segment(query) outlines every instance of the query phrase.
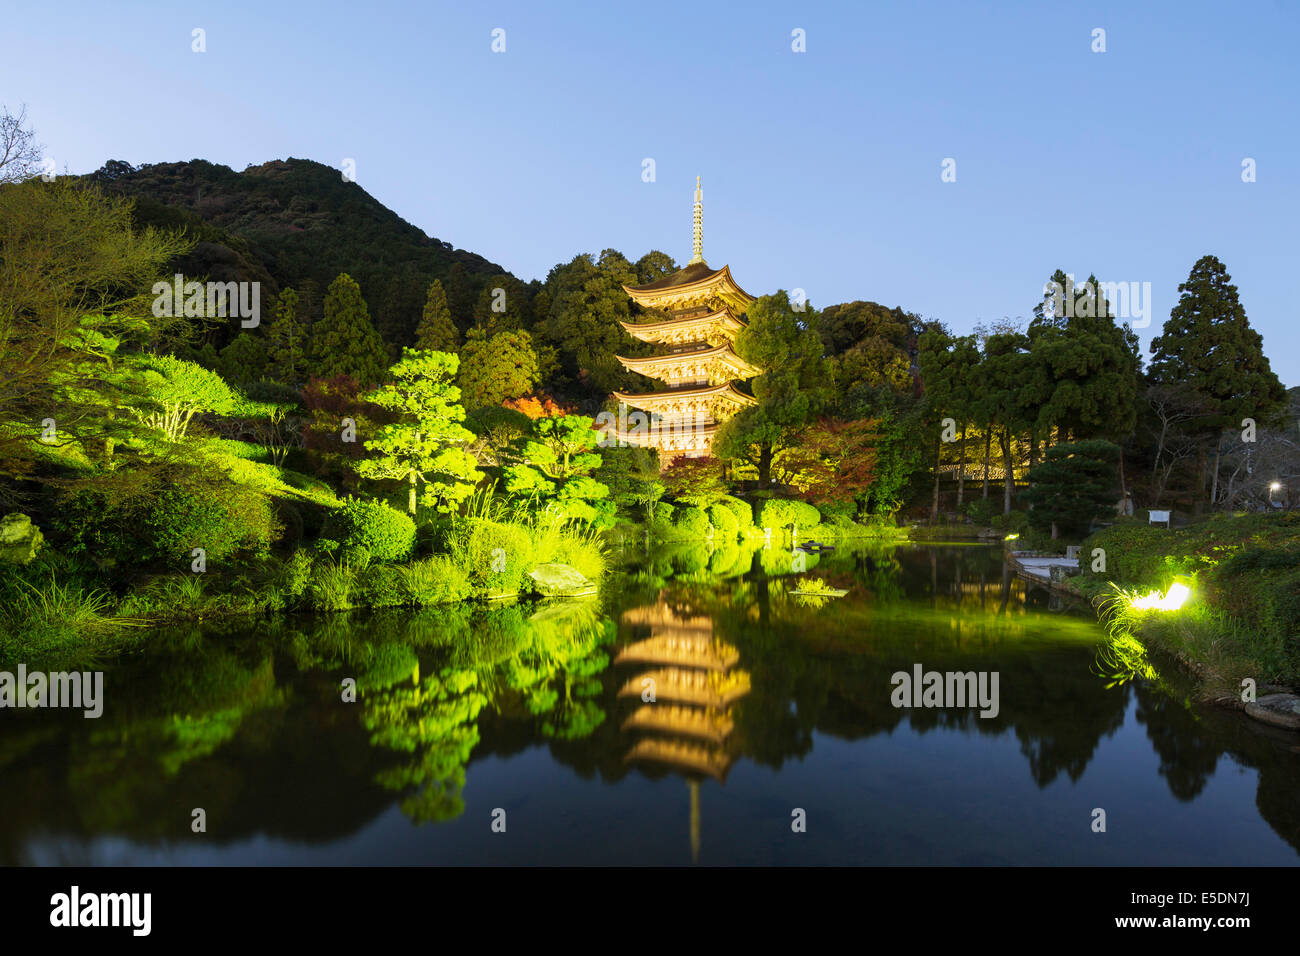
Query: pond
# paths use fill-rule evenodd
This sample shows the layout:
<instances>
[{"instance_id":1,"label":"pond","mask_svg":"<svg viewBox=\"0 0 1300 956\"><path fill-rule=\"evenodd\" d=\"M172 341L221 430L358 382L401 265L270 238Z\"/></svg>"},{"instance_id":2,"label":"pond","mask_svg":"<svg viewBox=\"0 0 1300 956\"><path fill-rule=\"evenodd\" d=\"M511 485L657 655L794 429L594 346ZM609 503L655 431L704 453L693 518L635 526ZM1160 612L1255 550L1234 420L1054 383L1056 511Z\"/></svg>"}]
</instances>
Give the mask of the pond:
<instances>
[{"instance_id":1,"label":"pond","mask_svg":"<svg viewBox=\"0 0 1300 956\"><path fill-rule=\"evenodd\" d=\"M736 546L626 549L598 600L198 625L159 633L143 652L104 664L104 712L5 710L0 715L0 862L7 864L802 864L1295 865L1300 859L1300 750L1296 737L1248 725L1239 715L1190 706L1176 667L1112 647L1093 616L1013 577L995 546L851 545L821 556ZM849 593L835 599L793 593L814 577ZM940 674L937 699L894 677ZM969 698L955 698L949 674L971 674Z\"/></svg>"}]
</instances>

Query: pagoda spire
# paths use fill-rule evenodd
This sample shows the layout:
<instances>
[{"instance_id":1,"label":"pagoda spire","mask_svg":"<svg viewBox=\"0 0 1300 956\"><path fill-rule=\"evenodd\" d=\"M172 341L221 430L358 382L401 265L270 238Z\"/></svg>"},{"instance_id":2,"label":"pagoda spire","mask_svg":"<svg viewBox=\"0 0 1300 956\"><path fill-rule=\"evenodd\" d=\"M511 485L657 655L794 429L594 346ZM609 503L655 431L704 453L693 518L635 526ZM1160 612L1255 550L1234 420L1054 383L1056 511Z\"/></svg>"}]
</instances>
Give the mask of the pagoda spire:
<instances>
[{"instance_id":1,"label":"pagoda spire","mask_svg":"<svg viewBox=\"0 0 1300 956\"><path fill-rule=\"evenodd\" d=\"M705 261L702 254L702 190L700 184L700 177L697 175L697 185L694 197L693 224L693 254L689 264L701 263Z\"/></svg>"}]
</instances>

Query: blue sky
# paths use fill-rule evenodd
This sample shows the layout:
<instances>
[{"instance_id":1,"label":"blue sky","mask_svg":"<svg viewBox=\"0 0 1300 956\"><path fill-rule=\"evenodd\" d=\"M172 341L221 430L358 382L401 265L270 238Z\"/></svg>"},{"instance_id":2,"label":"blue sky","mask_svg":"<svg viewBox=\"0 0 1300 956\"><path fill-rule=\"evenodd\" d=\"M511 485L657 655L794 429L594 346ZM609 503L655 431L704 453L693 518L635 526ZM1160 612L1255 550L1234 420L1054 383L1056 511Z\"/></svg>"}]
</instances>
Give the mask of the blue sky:
<instances>
[{"instance_id":1,"label":"blue sky","mask_svg":"<svg viewBox=\"0 0 1300 956\"><path fill-rule=\"evenodd\" d=\"M1158 332L1194 260L1207 253L1224 260L1275 369L1287 385L1300 384L1295 295L1297 185L1300 4L1279 0L1226 3L785 3L781 4L431 3L123 3L12 6L5 16L0 103L23 104L58 169L87 173L112 157L136 164L203 158L237 168L294 155L336 165L352 157L360 186L431 235L486 256L527 280L580 252L615 247L633 259L653 247L689 259L694 176L704 177L705 258L731 271L752 294L802 287L816 306L860 298L904 307L968 332L976 322L1028 315L1053 269L1152 286L1153 316L1142 342ZM190 50L195 27L206 30L207 53ZM1242 160L1256 160L1257 182L1242 183ZM1091 52L1093 29L1106 30L1106 53ZM491 52L493 28L505 29L506 52ZM956 182L940 181L945 158L956 160ZM790 49L795 28L806 31L806 53ZM643 159L655 159L656 182L642 182Z\"/></svg>"}]
</instances>

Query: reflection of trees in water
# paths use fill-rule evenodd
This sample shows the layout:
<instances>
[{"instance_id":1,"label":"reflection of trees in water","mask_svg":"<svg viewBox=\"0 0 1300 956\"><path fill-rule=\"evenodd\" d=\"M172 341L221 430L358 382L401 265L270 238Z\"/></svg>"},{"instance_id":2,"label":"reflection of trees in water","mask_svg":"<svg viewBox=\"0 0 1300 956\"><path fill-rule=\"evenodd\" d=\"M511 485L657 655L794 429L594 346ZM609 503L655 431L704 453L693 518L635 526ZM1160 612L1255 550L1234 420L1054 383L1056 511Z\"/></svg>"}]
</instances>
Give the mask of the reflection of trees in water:
<instances>
[{"instance_id":1,"label":"reflection of trees in water","mask_svg":"<svg viewBox=\"0 0 1300 956\"><path fill-rule=\"evenodd\" d=\"M402 808L414 819L444 819L461 812L469 761L547 743L554 759L581 775L621 780L629 739L615 719L621 677L608 661L618 612L655 601L657 583L617 578L606 587L606 614L596 603L485 609L466 607L265 622L207 624L162 635L146 656L108 671L103 718L33 711L7 723L0 741L0 863L20 862L32 834L47 833L80 853L73 840L108 834L150 844L223 843L262 833L325 842L356 831L393 800L373 782L403 792ZM1120 727L1131 694L1173 796L1196 800L1224 754L1260 773L1256 801L1263 820L1300 852L1300 755L1285 732L1260 732L1233 714L1191 711L1163 687L1136 680L1107 691L1089 667L1099 634L1091 621L1024 614L1025 595L980 548L943 549L932 568L925 548L845 548L820 558L816 573L852 593L821 608L802 607L786 594L792 578L766 578L757 550L694 549L696 557L661 560L672 584L663 595L676 615L709 614L717 637L738 647L751 692L735 705L732 742L740 756L774 768L812 751L814 731L850 740L890 732L904 722L914 732L1013 733L1038 786L1082 776L1103 738ZM1000 670L1002 710L996 719L937 709L899 710L889 704L890 676L920 660L927 670ZM339 681L350 675L358 680L360 705L341 704ZM208 810L209 834L191 834L188 808ZM675 773L660 766L632 771L656 777Z\"/></svg>"},{"instance_id":2,"label":"reflection of trees in water","mask_svg":"<svg viewBox=\"0 0 1300 956\"><path fill-rule=\"evenodd\" d=\"M1190 801L1202 792L1207 781L1216 769L1221 745L1213 740L1184 701L1175 699L1159 689L1140 682L1134 686L1137 698L1136 719L1146 727L1146 732L1160 760L1158 773L1165 778L1172 794L1181 801Z\"/></svg>"},{"instance_id":3,"label":"reflection of trees in water","mask_svg":"<svg viewBox=\"0 0 1300 956\"><path fill-rule=\"evenodd\" d=\"M1034 780L1043 787L1063 773L1079 779L1103 737L1122 725L1124 695L1100 693L1087 667L1097 630L1092 622L1065 618L1051 622L999 614L1006 581L999 566L991 575L986 548L945 549L962 568L930 563L930 554L899 548L891 563L872 556L850 556L853 579L834 583L856 585L856 595L815 610L791 600L782 580L755 582L745 593L732 592L732 600L705 605L715 618L718 635L741 649L742 665L752 673L752 692L737 708L737 724L745 755L774 768L811 750L814 730L852 739L891 731L905 720L916 733L939 729L988 734L1016 733ZM980 718L975 709L894 708L890 699L893 672L910 670L919 661L928 671L1000 671L1000 713L994 718ZM924 602L881 599L880 577L894 583L895 593L923 596ZM1038 638L1049 625L1059 637L1046 647ZM865 602L860 595L864 576L872 583ZM822 568L832 575L839 561L831 558Z\"/></svg>"},{"instance_id":4,"label":"reflection of trees in water","mask_svg":"<svg viewBox=\"0 0 1300 956\"><path fill-rule=\"evenodd\" d=\"M598 699L602 687L597 676L607 668L610 659L600 648L612 635L612 626L592 603L548 605L531 614L518 607L499 608L476 615L452 638L452 650L435 673L421 678L418 669L409 674L409 684L372 679L357 682L365 708L363 721L375 745L411 755L378 776L378 782L392 790L413 790L402 801L402 810L418 822L449 819L462 814L466 767L480 739L478 719L486 706L503 713L527 714L538 723L534 730L547 739L574 740L589 736L606 718Z\"/></svg>"}]
</instances>

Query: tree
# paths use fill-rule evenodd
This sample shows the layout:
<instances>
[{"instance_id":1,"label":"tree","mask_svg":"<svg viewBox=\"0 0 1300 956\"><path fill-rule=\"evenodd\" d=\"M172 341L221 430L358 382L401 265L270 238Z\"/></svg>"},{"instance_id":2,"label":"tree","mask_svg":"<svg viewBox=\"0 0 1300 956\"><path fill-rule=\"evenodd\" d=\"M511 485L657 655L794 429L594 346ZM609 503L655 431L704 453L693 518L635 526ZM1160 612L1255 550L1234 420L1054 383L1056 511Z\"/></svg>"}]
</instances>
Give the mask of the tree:
<instances>
[{"instance_id":1,"label":"tree","mask_svg":"<svg viewBox=\"0 0 1300 956\"><path fill-rule=\"evenodd\" d=\"M898 308L890 309L870 301L854 301L825 307L817 316L816 328L822 339L827 355L840 355L856 345L872 341L887 344L899 350L905 350L916 318Z\"/></svg>"},{"instance_id":2,"label":"tree","mask_svg":"<svg viewBox=\"0 0 1300 956\"><path fill-rule=\"evenodd\" d=\"M382 339L390 346L405 346L413 341L421 313L421 304L425 297L425 290L420 277L406 269L389 275L378 316L374 324Z\"/></svg>"},{"instance_id":3,"label":"tree","mask_svg":"<svg viewBox=\"0 0 1300 956\"><path fill-rule=\"evenodd\" d=\"M577 256L570 262L553 268L546 279L550 313L544 318L539 316L538 331L543 342L557 349L562 370L572 379L603 396L627 383L630 375L617 360L616 354L629 340L619 323L630 319L629 299L623 287L637 284L637 278L631 264L617 250L605 249L596 262L587 254Z\"/></svg>"},{"instance_id":4,"label":"tree","mask_svg":"<svg viewBox=\"0 0 1300 956\"><path fill-rule=\"evenodd\" d=\"M756 467L760 483L770 485L773 457L783 449L798 443L800 430L829 403L828 371L821 340L814 329L816 311L796 312L784 290L757 299L747 311L748 324L736 337L735 348L740 357L764 370L751 383L758 404L744 408L720 426L712 448L719 457L742 460Z\"/></svg>"},{"instance_id":5,"label":"tree","mask_svg":"<svg viewBox=\"0 0 1300 956\"><path fill-rule=\"evenodd\" d=\"M842 420L824 417L810 424L805 432L801 446L786 452L779 460L779 465L788 472L787 482L800 488L807 497L815 501L856 502L877 483L878 447L883 438L880 419Z\"/></svg>"},{"instance_id":6,"label":"tree","mask_svg":"<svg viewBox=\"0 0 1300 956\"><path fill-rule=\"evenodd\" d=\"M486 328L490 335L500 331L528 329L533 323L531 303L533 296L527 284L507 273L500 273L486 278L477 300L474 312L476 323Z\"/></svg>"},{"instance_id":7,"label":"tree","mask_svg":"<svg viewBox=\"0 0 1300 956\"><path fill-rule=\"evenodd\" d=\"M63 179L48 183L33 179L0 188L0 424L0 474L24 474L33 458L31 440L41 431L43 419L54 419L60 433L98 442L114 412L87 387L74 390L87 401L69 402L69 385L112 365L112 356L103 343L148 338L152 327L159 330L186 321L166 316L151 318L149 285L167 263L190 248L191 242L178 234L134 227L130 201L104 196L98 189Z\"/></svg>"},{"instance_id":8,"label":"tree","mask_svg":"<svg viewBox=\"0 0 1300 956\"><path fill-rule=\"evenodd\" d=\"M323 318L312 327L311 353L312 372L321 378L347 375L364 385L373 385L383 378L387 357L383 341L370 322L368 311L359 285L345 272L332 281L325 295Z\"/></svg>"},{"instance_id":9,"label":"tree","mask_svg":"<svg viewBox=\"0 0 1300 956\"><path fill-rule=\"evenodd\" d=\"M471 410L519 398L529 393L540 381L537 357L533 349L531 335L522 331L503 331L489 337L482 327L470 330L461 353L462 359L458 379L466 408Z\"/></svg>"},{"instance_id":10,"label":"tree","mask_svg":"<svg viewBox=\"0 0 1300 956\"><path fill-rule=\"evenodd\" d=\"M1062 443L1047 449L1044 462L1030 472L1031 487L1026 494L1031 506L1028 517L1031 527L1041 531L1050 530L1054 540L1062 530L1078 534L1085 534L1093 521L1108 514L1112 515L1119 488L1118 475L1119 447L1105 440L1087 440L1075 443Z\"/></svg>"},{"instance_id":11,"label":"tree","mask_svg":"<svg viewBox=\"0 0 1300 956\"><path fill-rule=\"evenodd\" d=\"M431 350L447 352L457 352L459 345L459 333L452 319L445 292L440 280L435 280L429 285L421 319L415 331L415 348L422 350Z\"/></svg>"},{"instance_id":12,"label":"tree","mask_svg":"<svg viewBox=\"0 0 1300 956\"><path fill-rule=\"evenodd\" d=\"M700 508L707 508L728 496L728 489L723 477L724 463L713 457L698 457L678 456L660 476L668 496L677 501Z\"/></svg>"},{"instance_id":13,"label":"tree","mask_svg":"<svg viewBox=\"0 0 1300 956\"><path fill-rule=\"evenodd\" d=\"M220 353L221 362L220 369L222 375L228 382L245 383L257 381L266 372L267 358L263 337L243 330Z\"/></svg>"},{"instance_id":14,"label":"tree","mask_svg":"<svg viewBox=\"0 0 1300 956\"><path fill-rule=\"evenodd\" d=\"M1187 403L1203 407L1206 413L1193 428L1204 439L1199 451L1201 499L1206 498L1208 445L1215 444L1214 486L1209 492L1211 500L1216 496L1218 473L1217 436L1226 428L1241 428L1244 418L1253 418L1260 427L1277 422L1285 410L1285 392L1262 350L1262 338L1251 326L1224 265L1215 256L1204 256L1195 263L1186 282L1179 285L1180 296L1161 332L1151 343L1152 359L1150 378L1155 384L1187 391Z\"/></svg>"},{"instance_id":15,"label":"tree","mask_svg":"<svg viewBox=\"0 0 1300 956\"><path fill-rule=\"evenodd\" d=\"M16 116L0 106L0 184L18 183L36 175L41 165L42 151L35 141L35 134L26 124L26 107L22 106Z\"/></svg>"},{"instance_id":16,"label":"tree","mask_svg":"<svg viewBox=\"0 0 1300 956\"><path fill-rule=\"evenodd\" d=\"M675 260L669 255L658 250L651 250L637 260L634 266L637 285L643 285L666 277L679 270Z\"/></svg>"},{"instance_id":17,"label":"tree","mask_svg":"<svg viewBox=\"0 0 1300 956\"><path fill-rule=\"evenodd\" d=\"M518 462L504 469L506 489L512 495L546 504L554 503L569 517L600 524L612 523L612 503L607 502L610 488L590 476L603 462L597 447L602 435L594 429L592 417L577 415L565 415L535 420L533 438L525 443Z\"/></svg>"},{"instance_id":18,"label":"tree","mask_svg":"<svg viewBox=\"0 0 1300 956\"><path fill-rule=\"evenodd\" d=\"M1075 439L1101 437L1118 440L1131 433L1136 423L1139 361L1137 340L1128 325L1116 326L1111 307L1094 275L1079 287L1060 269L1049 280L1061 294L1048 309L1046 301L1037 304L1027 333L1035 363L1041 365L1050 388L1040 405L1037 424L1044 432L1055 425L1059 436Z\"/></svg>"},{"instance_id":19,"label":"tree","mask_svg":"<svg viewBox=\"0 0 1300 956\"><path fill-rule=\"evenodd\" d=\"M302 313L303 305L297 292L292 287L285 287L278 296L273 308L272 320L267 330L268 342L268 371L273 379L286 384L295 385L305 380L307 373L308 339L304 317Z\"/></svg>"},{"instance_id":20,"label":"tree","mask_svg":"<svg viewBox=\"0 0 1300 956\"><path fill-rule=\"evenodd\" d=\"M170 356L140 356L131 361L135 374L136 401L131 410L141 422L162 432L169 442L177 442L184 438L189 425L196 414L203 413L228 414L239 405L239 397L219 375L196 364Z\"/></svg>"},{"instance_id":21,"label":"tree","mask_svg":"<svg viewBox=\"0 0 1300 956\"><path fill-rule=\"evenodd\" d=\"M951 418L960 435L954 434L952 441L958 444L957 480L958 484L957 506L961 506L964 490L967 432L971 423L979 418L977 399L977 371L980 359L975 335L952 337L938 329L923 334L918 355L925 395L935 421L941 424L943 419ZM939 477L939 464L942 448L940 444L936 459L935 494L932 504L932 517L937 516Z\"/></svg>"},{"instance_id":22,"label":"tree","mask_svg":"<svg viewBox=\"0 0 1300 956\"><path fill-rule=\"evenodd\" d=\"M365 442L365 448L378 456L360 461L355 465L360 476L373 479L401 479L408 483L408 513L416 516L419 485L424 485L423 503L440 511L449 511L470 495L481 474L467 447L475 435L462 425L466 413L459 403L460 391L453 383L460 360L455 355L434 351L405 349L403 358L389 370L391 382L370 392L365 400L398 414L399 421L380 427L377 437Z\"/></svg>"},{"instance_id":23,"label":"tree","mask_svg":"<svg viewBox=\"0 0 1300 956\"><path fill-rule=\"evenodd\" d=\"M1013 438L1016 434L1034 421L1039 393L1032 389L1036 368L1029 337L1016 331L986 335L979 370L981 397L978 407L980 414L996 434L1002 454L1004 471L1004 513L1010 514L1014 482Z\"/></svg>"}]
</instances>

